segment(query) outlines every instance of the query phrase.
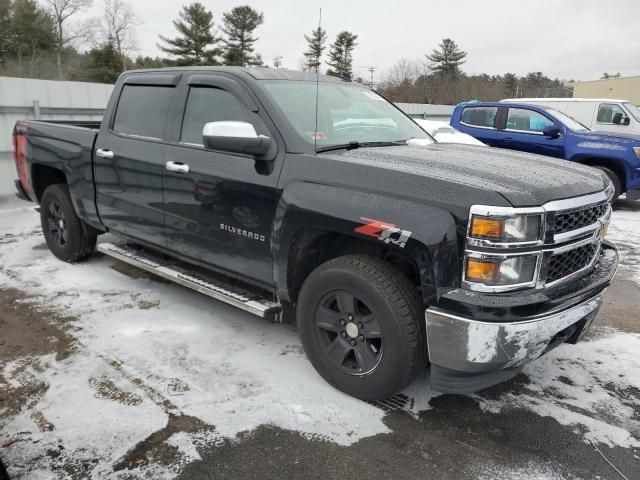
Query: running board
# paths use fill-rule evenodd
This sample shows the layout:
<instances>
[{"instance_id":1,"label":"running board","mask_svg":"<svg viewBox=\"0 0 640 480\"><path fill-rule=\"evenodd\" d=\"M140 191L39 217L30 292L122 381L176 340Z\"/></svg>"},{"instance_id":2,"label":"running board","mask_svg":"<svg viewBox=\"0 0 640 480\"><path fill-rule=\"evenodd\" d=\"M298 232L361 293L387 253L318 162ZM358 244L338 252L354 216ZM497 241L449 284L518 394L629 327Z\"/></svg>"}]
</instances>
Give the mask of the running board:
<instances>
[{"instance_id":1,"label":"running board","mask_svg":"<svg viewBox=\"0 0 640 480\"><path fill-rule=\"evenodd\" d=\"M215 278L192 272L178 265L175 261L167 259L144 250L137 249L126 245L118 245L111 243L102 243L97 245L97 250L116 259L159 276L168 280L184 286L263 318L269 319L273 321L279 321L282 309L280 304L254 294L249 291Z\"/></svg>"}]
</instances>

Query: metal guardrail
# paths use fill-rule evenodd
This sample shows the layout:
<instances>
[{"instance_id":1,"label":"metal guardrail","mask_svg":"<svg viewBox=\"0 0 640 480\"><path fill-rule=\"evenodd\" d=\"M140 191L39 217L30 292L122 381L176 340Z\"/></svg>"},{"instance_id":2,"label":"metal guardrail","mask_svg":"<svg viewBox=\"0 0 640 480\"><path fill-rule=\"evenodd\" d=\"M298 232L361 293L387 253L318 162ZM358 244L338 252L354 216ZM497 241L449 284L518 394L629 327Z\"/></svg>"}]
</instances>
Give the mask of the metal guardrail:
<instances>
[{"instance_id":1,"label":"metal guardrail","mask_svg":"<svg viewBox=\"0 0 640 480\"><path fill-rule=\"evenodd\" d=\"M15 114L32 116L36 119L40 119L42 115L72 115L95 116L99 116L104 115L105 109L93 108L61 107L40 107L40 106L38 101L34 101L32 106L0 106L0 114Z\"/></svg>"}]
</instances>

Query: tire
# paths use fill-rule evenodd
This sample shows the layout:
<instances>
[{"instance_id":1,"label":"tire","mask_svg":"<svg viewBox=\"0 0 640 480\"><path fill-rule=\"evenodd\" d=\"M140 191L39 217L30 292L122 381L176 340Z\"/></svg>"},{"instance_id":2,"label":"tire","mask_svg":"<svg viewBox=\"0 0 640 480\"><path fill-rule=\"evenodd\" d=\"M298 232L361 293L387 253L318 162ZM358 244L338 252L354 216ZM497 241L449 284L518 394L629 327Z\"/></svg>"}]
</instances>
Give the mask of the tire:
<instances>
[{"instance_id":1,"label":"tire","mask_svg":"<svg viewBox=\"0 0 640 480\"><path fill-rule=\"evenodd\" d=\"M416 289L400 271L381 259L364 255L347 255L326 262L313 271L305 281L299 295L296 314L299 334L306 354L318 373L329 383L341 391L364 400L378 400L399 392L413 380L421 368L425 367L426 342Z\"/></svg>"},{"instance_id":2,"label":"tire","mask_svg":"<svg viewBox=\"0 0 640 480\"><path fill-rule=\"evenodd\" d=\"M615 172L608 168L600 166L594 167L604 172L611 181L614 187L614 194L613 198L612 203L616 202L622 193L622 182L619 176Z\"/></svg>"},{"instance_id":3,"label":"tire","mask_svg":"<svg viewBox=\"0 0 640 480\"><path fill-rule=\"evenodd\" d=\"M81 219L77 216L66 184L54 184L46 188L40 203L40 213L42 230L48 247L53 254L61 260L68 262L79 262L90 256L96 248L97 235L84 226Z\"/></svg>"}]
</instances>

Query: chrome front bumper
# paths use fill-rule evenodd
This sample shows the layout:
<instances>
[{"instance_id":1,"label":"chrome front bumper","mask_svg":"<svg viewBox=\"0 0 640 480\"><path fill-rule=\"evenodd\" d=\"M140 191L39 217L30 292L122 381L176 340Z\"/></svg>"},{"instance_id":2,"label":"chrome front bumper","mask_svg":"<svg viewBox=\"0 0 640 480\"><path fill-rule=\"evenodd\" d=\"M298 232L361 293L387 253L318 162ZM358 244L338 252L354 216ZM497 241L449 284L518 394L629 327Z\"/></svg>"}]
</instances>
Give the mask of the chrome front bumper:
<instances>
[{"instance_id":1,"label":"chrome front bumper","mask_svg":"<svg viewBox=\"0 0 640 480\"><path fill-rule=\"evenodd\" d=\"M426 326L429 357L432 364L447 371L454 371L461 374L481 374L510 369L516 374L523 365L541 356L562 332L585 319L578 332L571 332L579 339L585 334L596 316L601 304L604 291L588 300L564 310L526 319L522 321L499 323L478 321L458 316L441 309L432 307L426 310Z\"/></svg>"}]
</instances>

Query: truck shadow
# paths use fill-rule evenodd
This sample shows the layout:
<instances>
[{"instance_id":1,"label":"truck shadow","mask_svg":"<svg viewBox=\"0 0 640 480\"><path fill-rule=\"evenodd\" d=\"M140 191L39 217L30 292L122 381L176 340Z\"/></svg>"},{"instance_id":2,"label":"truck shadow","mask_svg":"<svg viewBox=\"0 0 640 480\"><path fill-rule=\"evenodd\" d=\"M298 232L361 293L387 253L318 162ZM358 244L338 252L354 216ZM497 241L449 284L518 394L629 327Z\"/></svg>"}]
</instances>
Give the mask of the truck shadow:
<instances>
[{"instance_id":1,"label":"truck shadow","mask_svg":"<svg viewBox=\"0 0 640 480\"><path fill-rule=\"evenodd\" d=\"M637 212L640 211L640 201L636 200L627 200L625 195L619 199L614 205L614 211L633 211Z\"/></svg>"}]
</instances>

